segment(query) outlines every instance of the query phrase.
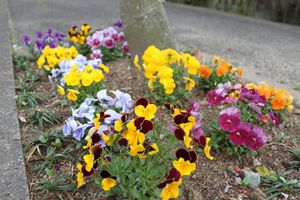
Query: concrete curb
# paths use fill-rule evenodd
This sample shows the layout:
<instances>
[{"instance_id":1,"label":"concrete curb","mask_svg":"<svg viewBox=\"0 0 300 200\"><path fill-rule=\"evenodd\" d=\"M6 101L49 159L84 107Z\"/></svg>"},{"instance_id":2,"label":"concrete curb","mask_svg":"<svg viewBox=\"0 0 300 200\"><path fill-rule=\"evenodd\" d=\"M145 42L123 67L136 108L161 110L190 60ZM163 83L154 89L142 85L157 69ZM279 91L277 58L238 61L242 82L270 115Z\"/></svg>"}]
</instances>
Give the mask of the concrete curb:
<instances>
[{"instance_id":1,"label":"concrete curb","mask_svg":"<svg viewBox=\"0 0 300 200\"><path fill-rule=\"evenodd\" d=\"M15 94L14 79L11 48L10 41L8 17L9 14L6 0L0 0L0 22L1 26L0 37L0 66L1 70L0 77L0 144L1 148L0 153L0 165L1 171L0 180L1 184L0 189L0 200L10 200L14 199L19 200L25 200L29 199L29 194L22 147L16 106L14 98Z\"/></svg>"}]
</instances>

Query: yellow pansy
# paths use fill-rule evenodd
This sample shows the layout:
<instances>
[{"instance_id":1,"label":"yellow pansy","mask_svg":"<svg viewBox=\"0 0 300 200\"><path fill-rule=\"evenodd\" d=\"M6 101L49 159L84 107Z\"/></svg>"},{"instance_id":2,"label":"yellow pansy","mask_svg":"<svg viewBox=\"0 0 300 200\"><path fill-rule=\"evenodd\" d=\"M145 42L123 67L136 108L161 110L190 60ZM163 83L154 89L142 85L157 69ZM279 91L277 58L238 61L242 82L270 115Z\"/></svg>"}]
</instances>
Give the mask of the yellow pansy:
<instances>
[{"instance_id":1,"label":"yellow pansy","mask_svg":"<svg viewBox=\"0 0 300 200\"><path fill-rule=\"evenodd\" d=\"M79 188L83 186L84 184L84 176L82 172L82 167L84 167L80 164L78 164L77 167L78 172L77 175L77 188Z\"/></svg>"},{"instance_id":2,"label":"yellow pansy","mask_svg":"<svg viewBox=\"0 0 300 200\"><path fill-rule=\"evenodd\" d=\"M183 78L185 81L185 88L189 91L191 91L195 86L195 81L192 79L188 77L183 77Z\"/></svg>"},{"instance_id":3,"label":"yellow pansy","mask_svg":"<svg viewBox=\"0 0 300 200\"><path fill-rule=\"evenodd\" d=\"M84 72L82 72L81 75L81 79L82 85L86 87L90 86L93 82L94 78L92 74Z\"/></svg>"},{"instance_id":4,"label":"yellow pansy","mask_svg":"<svg viewBox=\"0 0 300 200\"><path fill-rule=\"evenodd\" d=\"M137 70L141 70L141 67L139 63L139 59L138 55L135 55L134 60L134 65L139 69Z\"/></svg>"},{"instance_id":5,"label":"yellow pansy","mask_svg":"<svg viewBox=\"0 0 300 200\"><path fill-rule=\"evenodd\" d=\"M179 158L178 162L177 160L173 161L173 164L174 168L175 168L180 172L181 176L186 176L191 174L191 172L193 172L196 168L196 164L194 163L190 163L190 161L186 161L182 158Z\"/></svg>"},{"instance_id":6,"label":"yellow pansy","mask_svg":"<svg viewBox=\"0 0 300 200\"><path fill-rule=\"evenodd\" d=\"M46 56L42 55L38 58L37 63L38 67L41 68L42 68L45 63L46 62L45 57Z\"/></svg>"},{"instance_id":7,"label":"yellow pansy","mask_svg":"<svg viewBox=\"0 0 300 200\"><path fill-rule=\"evenodd\" d=\"M117 183L115 179L108 177L110 178L104 178L101 183L102 188L104 191L108 191L112 188L116 186Z\"/></svg>"},{"instance_id":8,"label":"yellow pansy","mask_svg":"<svg viewBox=\"0 0 300 200\"><path fill-rule=\"evenodd\" d=\"M106 145L111 146L112 146L114 141L116 140L117 136L116 134L111 135L107 135L103 133L102 136L103 139Z\"/></svg>"},{"instance_id":9,"label":"yellow pansy","mask_svg":"<svg viewBox=\"0 0 300 200\"><path fill-rule=\"evenodd\" d=\"M91 73L92 76L94 81L97 83L100 82L105 78L101 70L93 70Z\"/></svg>"},{"instance_id":10,"label":"yellow pansy","mask_svg":"<svg viewBox=\"0 0 300 200\"><path fill-rule=\"evenodd\" d=\"M106 73L109 73L110 71L108 67L103 64L101 64L99 65L101 69L104 69L102 70Z\"/></svg>"},{"instance_id":11,"label":"yellow pansy","mask_svg":"<svg viewBox=\"0 0 300 200\"><path fill-rule=\"evenodd\" d=\"M76 101L78 99L77 95L81 93L80 92L76 90L70 89L68 89L67 99L72 101Z\"/></svg>"},{"instance_id":12,"label":"yellow pansy","mask_svg":"<svg viewBox=\"0 0 300 200\"><path fill-rule=\"evenodd\" d=\"M171 183L168 183L165 188L161 191L160 196L162 199L163 200L175 199L178 198L179 194L179 185L181 184L182 180L183 179L179 179L179 181L175 182L175 181Z\"/></svg>"},{"instance_id":13,"label":"yellow pansy","mask_svg":"<svg viewBox=\"0 0 300 200\"><path fill-rule=\"evenodd\" d=\"M64 96L62 95L65 95L65 91L63 87L59 85L57 85L57 91L60 95Z\"/></svg>"},{"instance_id":14,"label":"yellow pansy","mask_svg":"<svg viewBox=\"0 0 300 200\"><path fill-rule=\"evenodd\" d=\"M94 164L94 156L90 151L90 153L83 156L84 162L85 160L86 166L85 168L89 173L92 169Z\"/></svg>"},{"instance_id":15,"label":"yellow pansy","mask_svg":"<svg viewBox=\"0 0 300 200\"><path fill-rule=\"evenodd\" d=\"M122 131L123 127L123 122L120 118L120 120L116 120L114 124L114 127L115 131L119 132Z\"/></svg>"},{"instance_id":16,"label":"yellow pansy","mask_svg":"<svg viewBox=\"0 0 300 200\"><path fill-rule=\"evenodd\" d=\"M206 143L204 149L204 153L206 157L210 160L213 160L215 158L210 155L211 146L210 148L209 143L211 139L210 137L206 137Z\"/></svg>"},{"instance_id":17,"label":"yellow pansy","mask_svg":"<svg viewBox=\"0 0 300 200\"><path fill-rule=\"evenodd\" d=\"M150 120L153 119L157 110L157 109L156 105L152 104L148 104L145 108L143 105L139 105L135 107L135 114L139 117L145 117L146 120Z\"/></svg>"}]
</instances>

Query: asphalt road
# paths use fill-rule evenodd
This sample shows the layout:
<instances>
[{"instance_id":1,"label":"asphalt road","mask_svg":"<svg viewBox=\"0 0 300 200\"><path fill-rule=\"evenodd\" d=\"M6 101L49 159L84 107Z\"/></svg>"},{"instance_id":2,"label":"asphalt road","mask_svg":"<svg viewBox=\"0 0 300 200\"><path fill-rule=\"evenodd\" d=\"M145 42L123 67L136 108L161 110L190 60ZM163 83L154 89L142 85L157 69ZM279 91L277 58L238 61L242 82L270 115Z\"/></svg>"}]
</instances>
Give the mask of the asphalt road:
<instances>
[{"instance_id":1,"label":"asphalt road","mask_svg":"<svg viewBox=\"0 0 300 200\"><path fill-rule=\"evenodd\" d=\"M300 27L280 24L231 14L208 10L203 8L193 7L178 4L166 3L166 8L171 27L177 39L181 45L195 45L201 50L209 54L216 54L228 59L235 64L243 66L245 70L245 79L256 81L266 81L278 87L282 87L291 90L296 97L300 97L299 93L291 89L295 83L300 83ZM65 31L75 24L79 25L86 22L96 27L110 25L114 20L119 19L119 0L89 0L85 1L79 0L7 0L9 5L12 20L14 24L18 37L24 33L34 33L42 28L44 30L51 27L61 31Z\"/></svg>"}]
</instances>

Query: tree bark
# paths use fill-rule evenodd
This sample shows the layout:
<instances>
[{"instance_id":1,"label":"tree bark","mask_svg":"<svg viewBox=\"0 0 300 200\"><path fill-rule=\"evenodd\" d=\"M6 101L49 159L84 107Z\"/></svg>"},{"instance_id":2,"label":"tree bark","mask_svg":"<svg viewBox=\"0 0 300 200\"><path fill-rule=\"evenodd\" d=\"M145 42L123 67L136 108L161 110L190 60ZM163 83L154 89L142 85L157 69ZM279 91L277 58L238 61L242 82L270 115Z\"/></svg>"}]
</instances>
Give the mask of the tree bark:
<instances>
[{"instance_id":1,"label":"tree bark","mask_svg":"<svg viewBox=\"0 0 300 200\"><path fill-rule=\"evenodd\" d=\"M141 56L146 48L151 45L154 45L161 49L168 48L177 48L177 45L172 33L171 33L166 13L163 4L162 0L121 0L120 4L121 18L124 23L125 27L125 35L129 45L131 52L133 56L137 54Z\"/></svg>"}]
</instances>

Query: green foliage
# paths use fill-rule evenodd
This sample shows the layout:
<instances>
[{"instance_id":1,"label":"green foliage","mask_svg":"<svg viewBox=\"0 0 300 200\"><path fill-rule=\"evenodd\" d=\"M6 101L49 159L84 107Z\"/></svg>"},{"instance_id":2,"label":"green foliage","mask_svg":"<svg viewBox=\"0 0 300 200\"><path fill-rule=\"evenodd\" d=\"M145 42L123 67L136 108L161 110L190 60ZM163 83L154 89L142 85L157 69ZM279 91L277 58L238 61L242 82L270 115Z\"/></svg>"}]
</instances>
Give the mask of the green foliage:
<instances>
[{"instance_id":1,"label":"green foliage","mask_svg":"<svg viewBox=\"0 0 300 200\"><path fill-rule=\"evenodd\" d=\"M46 168L47 175L51 178L50 179L41 181L38 183L41 188L44 189L54 192L71 192L75 190L76 190L76 186L74 183L66 184L66 180L67 182L69 178L68 176L64 174L60 174L60 175L55 174L55 170L51 168Z\"/></svg>"},{"instance_id":2,"label":"green foliage","mask_svg":"<svg viewBox=\"0 0 300 200\"><path fill-rule=\"evenodd\" d=\"M46 124L50 124L52 125L58 123L59 121L55 115L54 112L47 109L43 109L37 108L32 110L30 115L29 116L30 122L35 124L40 125L38 126L43 129L48 125Z\"/></svg>"},{"instance_id":3,"label":"green foliage","mask_svg":"<svg viewBox=\"0 0 300 200\"><path fill-rule=\"evenodd\" d=\"M275 177L271 176L263 176L262 179L262 186L266 187L265 192L268 196L267 200L268 199L272 199L281 195L281 193L299 193L300 191L300 181L295 179L291 180L289 180L285 178L283 173L281 172L277 172Z\"/></svg>"},{"instance_id":4,"label":"green foliage","mask_svg":"<svg viewBox=\"0 0 300 200\"><path fill-rule=\"evenodd\" d=\"M154 130L149 139L154 143L158 143L159 151L156 155L149 155L145 158L133 157L128 154L128 148L121 147L116 144L104 155L110 155L112 159L108 165L101 165L99 169L106 169L110 173L117 177L118 184L110 192L111 194L115 194L126 199L159 199L160 191L157 186L164 178L170 168L171 163L170 160L174 160L174 155L170 153L170 149L174 149L178 143L173 135L167 130L162 127L162 125L156 124Z\"/></svg>"},{"instance_id":5,"label":"green foliage","mask_svg":"<svg viewBox=\"0 0 300 200\"><path fill-rule=\"evenodd\" d=\"M113 61L119 58L125 57L126 55L121 49L121 47L117 47L112 49L109 49L103 46L101 46L101 51L103 55L102 59L103 63L109 63L107 62Z\"/></svg>"},{"instance_id":6,"label":"green foliage","mask_svg":"<svg viewBox=\"0 0 300 200\"><path fill-rule=\"evenodd\" d=\"M291 154L293 159L290 163L289 161L289 166L292 168L296 169L300 174L300 148L290 148L289 151Z\"/></svg>"},{"instance_id":7,"label":"green foliage","mask_svg":"<svg viewBox=\"0 0 300 200\"><path fill-rule=\"evenodd\" d=\"M31 107L35 107L38 103L43 101L44 99L44 98L34 92L29 92L23 91L23 93L17 94L15 97L16 102L19 107L24 107L22 106Z\"/></svg>"},{"instance_id":8,"label":"green foliage","mask_svg":"<svg viewBox=\"0 0 300 200\"><path fill-rule=\"evenodd\" d=\"M20 54L17 54L15 51L13 54L13 60L14 66L15 66L17 70L21 70L26 71L29 67L29 62L28 58L24 55Z\"/></svg>"}]
</instances>

